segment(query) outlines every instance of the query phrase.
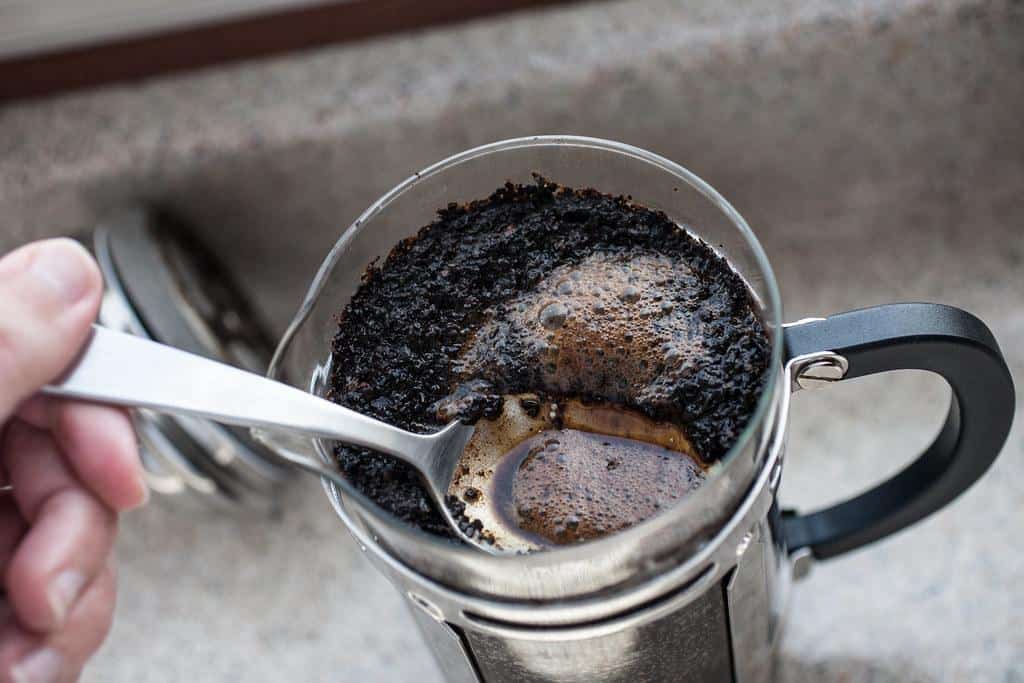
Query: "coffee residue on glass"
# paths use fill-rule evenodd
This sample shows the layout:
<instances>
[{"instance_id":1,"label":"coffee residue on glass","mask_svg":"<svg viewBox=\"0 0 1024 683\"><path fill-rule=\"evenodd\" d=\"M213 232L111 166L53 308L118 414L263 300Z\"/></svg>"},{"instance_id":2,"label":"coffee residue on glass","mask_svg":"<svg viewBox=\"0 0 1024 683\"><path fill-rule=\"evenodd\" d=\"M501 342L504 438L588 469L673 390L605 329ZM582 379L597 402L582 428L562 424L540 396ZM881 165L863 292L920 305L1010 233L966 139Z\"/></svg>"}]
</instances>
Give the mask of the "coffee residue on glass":
<instances>
[{"instance_id":1,"label":"coffee residue on glass","mask_svg":"<svg viewBox=\"0 0 1024 683\"><path fill-rule=\"evenodd\" d=\"M522 395L515 409L527 414L559 400L609 406L679 430L701 461L649 441L569 431L515 447L495 470L514 472L509 509L524 530L555 543L583 540L624 528L650 516L701 483L703 467L718 460L736 440L756 406L769 356L769 342L746 285L718 254L660 212L589 189L569 189L538 178L532 186L507 184L485 199L440 209L437 220L396 246L382 264L372 264L342 315L334 342L329 399L414 432L433 432L452 419L489 422L501 420L507 396ZM438 535L452 535L410 467L387 455L340 445L335 451L345 476L373 500L406 521ZM463 516L467 503L452 495L448 504L467 529L482 531L480 522ZM530 451L553 437L567 448L539 461ZM466 502L489 493L471 485ZM587 478L598 483L587 492L576 484ZM560 476L562 484L543 487Z\"/></svg>"}]
</instances>

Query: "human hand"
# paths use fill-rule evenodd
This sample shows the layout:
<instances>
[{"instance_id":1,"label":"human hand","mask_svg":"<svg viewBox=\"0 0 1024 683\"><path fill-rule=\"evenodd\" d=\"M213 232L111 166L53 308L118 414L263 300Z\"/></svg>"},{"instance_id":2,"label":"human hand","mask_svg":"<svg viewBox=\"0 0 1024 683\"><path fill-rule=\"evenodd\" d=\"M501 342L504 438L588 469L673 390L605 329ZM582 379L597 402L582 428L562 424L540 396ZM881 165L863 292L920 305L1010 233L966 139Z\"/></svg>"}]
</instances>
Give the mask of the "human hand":
<instances>
[{"instance_id":1,"label":"human hand","mask_svg":"<svg viewBox=\"0 0 1024 683\"><path fill-rule=\"evenodd\" d=\"M76 681L87 659L99 648L111 627L115 598L115 579L111 558L119 512L144 504L147 496L129 416L117 409L43 397L35 392L62 372L85 341L97 312L102 292L101 277L94 262L80 245L66 238L28 244L0 259L0 475L12 489L0 495L0 568L5 599L0 599L0 682L24 683Z\"/></svg>"}]
</instances>

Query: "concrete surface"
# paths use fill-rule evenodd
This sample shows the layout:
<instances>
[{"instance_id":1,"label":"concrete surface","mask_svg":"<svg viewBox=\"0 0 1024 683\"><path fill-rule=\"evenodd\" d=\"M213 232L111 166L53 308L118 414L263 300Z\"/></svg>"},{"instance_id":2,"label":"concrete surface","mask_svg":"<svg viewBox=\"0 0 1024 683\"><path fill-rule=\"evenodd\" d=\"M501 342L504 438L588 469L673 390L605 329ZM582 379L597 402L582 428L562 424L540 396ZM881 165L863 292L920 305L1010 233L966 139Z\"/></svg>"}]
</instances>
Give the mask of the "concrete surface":
<instances>
[{"instance_id":1,"label":"concrete surface","mask_svg":"<svg viewBox=\"0 0 1024 683\"><path fill-rule=\"evenodd\" d=\"M1015 1L803 0L724 3L626 0L567 8L0 108L0 250L37 236L80 231L121 203L144 200L168 206L198 224L281 329L320 259L346 223L392 184L419 166L471 145L523 133L570 132L616 138L658 151L697 171L732 200L762 238L778 273L789 319L897 300L936 300L968 308L991 324L1020 386L1024 385L1024 57L1024 7ZM124 520L120 603L113 635L86 675L86 681L441 681L398 598L356 553L314 481L287 492L278 516L245 519L162 500ZM1024 429L1018 420L1004 454L984 480L944 511L897 537L820 566L796 591L782 655L783 681L1024 681ZM932 378L896 375L796 396L783 498L807 508L857 490L901 466L934 433L945 410L946 390Z\"/></svg>"}]
</instances>

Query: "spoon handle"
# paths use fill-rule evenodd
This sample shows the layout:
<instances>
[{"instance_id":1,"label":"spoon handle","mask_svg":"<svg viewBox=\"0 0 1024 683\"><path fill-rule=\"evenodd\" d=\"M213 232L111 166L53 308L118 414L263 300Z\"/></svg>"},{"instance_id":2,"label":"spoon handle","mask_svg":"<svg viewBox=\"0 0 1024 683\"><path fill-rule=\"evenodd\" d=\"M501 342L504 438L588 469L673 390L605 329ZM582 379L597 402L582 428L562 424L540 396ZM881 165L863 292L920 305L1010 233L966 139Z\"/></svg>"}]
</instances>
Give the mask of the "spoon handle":
<instances>
[{"instance_id":1,"label":"spoon handle","mask_svg":"<svg viewBox=\"0 0 1024 683\"><path fill-rule=\"evenodd\" d=\"M430 449L431 437L407 432L280 382L168 346L94 325L90 337L77 358L61 377L42 389L43 394L122 406L147 408L159 412L192 415L227 424L297 432L337 440L391 454L414 463Z\"/></svg>"}]
</instances>

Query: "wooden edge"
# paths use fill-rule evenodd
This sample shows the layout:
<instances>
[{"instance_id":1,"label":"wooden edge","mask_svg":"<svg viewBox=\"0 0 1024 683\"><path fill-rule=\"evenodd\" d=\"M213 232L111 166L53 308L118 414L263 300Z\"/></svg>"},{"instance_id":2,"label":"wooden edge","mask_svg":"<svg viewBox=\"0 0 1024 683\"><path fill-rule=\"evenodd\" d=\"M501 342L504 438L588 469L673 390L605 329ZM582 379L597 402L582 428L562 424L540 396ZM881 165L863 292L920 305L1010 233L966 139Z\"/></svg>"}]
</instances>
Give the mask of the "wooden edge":
<instances>
[{"instance_id":1,"label":"wooden edge","mask_svg":"<svg viewBox=\"0 0 1024 683\"><path fill-rule=\"evenodd\" d=\"M319 6L283 11L93 46L0 61L0 101L39 96L62 91L136 79L250 58L278 54L304 48L350 41L534 7L557 4L565 0L350 0Z\"/></svg>"}]
</instances>

